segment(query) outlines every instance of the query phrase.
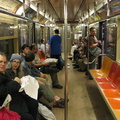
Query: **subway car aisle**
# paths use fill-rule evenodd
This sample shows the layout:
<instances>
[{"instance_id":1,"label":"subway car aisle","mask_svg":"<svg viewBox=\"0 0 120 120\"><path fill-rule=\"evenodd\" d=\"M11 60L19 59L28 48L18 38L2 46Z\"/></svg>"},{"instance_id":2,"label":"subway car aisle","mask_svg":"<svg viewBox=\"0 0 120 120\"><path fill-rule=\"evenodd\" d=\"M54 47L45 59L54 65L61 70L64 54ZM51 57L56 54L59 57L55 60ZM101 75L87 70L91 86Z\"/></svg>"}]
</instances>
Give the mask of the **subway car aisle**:
<instances>
[{"instance_id":1,"label":"subway car aisle","mask_svg":"<svg viewBox=\"0 0 120 120\"><path fill-rule=\"evenodd\" d=\"M95 84L94 80L88 80L88 78L86 77L84 72L79 72L75 69L73 69L71 60L67 62L70 64L70 68L68 70L69 88L68 96L69 100L68 105L68 120L114 120L114 119L109 111L109 110L104 101L99 91L96 86L96 82ZM64 120L64 109L57 108L53 108L53 112L58 120ZM58 73L60 84L64 85L64 81L65 77L64 76L65 71L64 69ZM60 96L63 97L64 95L64 89L60 90L56 89L54 89L55 93Z\"/></svg>"}]
</instances>

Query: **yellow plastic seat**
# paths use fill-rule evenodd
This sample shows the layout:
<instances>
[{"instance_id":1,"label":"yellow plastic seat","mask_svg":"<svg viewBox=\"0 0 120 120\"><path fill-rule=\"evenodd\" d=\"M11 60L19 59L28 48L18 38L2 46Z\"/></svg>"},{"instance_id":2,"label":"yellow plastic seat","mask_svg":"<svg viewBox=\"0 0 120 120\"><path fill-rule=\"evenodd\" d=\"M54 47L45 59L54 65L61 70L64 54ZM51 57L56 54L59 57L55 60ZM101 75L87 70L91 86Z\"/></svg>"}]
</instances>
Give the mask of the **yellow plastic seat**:
<instances>
[{"instance_id":1,"label":"yellow plastic seat","mask_svg":"<svg viewBox=\"0 0 120 120\"><path fill-rule=\"evenodd\" d=\"M120 109L116 110L114 110L114 112L116 115L118 120L120 120Z\"/></svg>"},{"instance_id":2,"label":"yellow plastic seat","mask_svg":"<svg viewBox=\"0 0 120 120\"><path fill-rule=\"evenodd\" d=\"M107 77L109 73L110 68L113 62L113 60L106 56L105 56L103 61L101 69L93 69L89 70L91 74L94 78L101 77Z\"/></svg>"}]
</instances>

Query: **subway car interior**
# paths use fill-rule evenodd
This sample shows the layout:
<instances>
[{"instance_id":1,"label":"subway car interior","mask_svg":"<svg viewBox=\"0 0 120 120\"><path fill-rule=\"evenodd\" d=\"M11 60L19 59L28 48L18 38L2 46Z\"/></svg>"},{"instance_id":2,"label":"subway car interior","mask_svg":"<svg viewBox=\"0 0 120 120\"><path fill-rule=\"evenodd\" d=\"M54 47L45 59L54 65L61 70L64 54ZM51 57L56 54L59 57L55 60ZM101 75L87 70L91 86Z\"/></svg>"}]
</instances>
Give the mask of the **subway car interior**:
<instances>
[{"instance_id":1,"label":"subway car interior","mask_svg":"<svg viewBox=\"0 0 120 120\"><path fill-rule=\"evenodd\" d=\"M36 45L38 51L36 52L38 56L40 61L44 64L46 60L51 57L57 59L59 62L54 64L55 69L57 69L56 64L61 63L62 68L59 69L56 74L57 74L60 85L56 87L53 84L52 77L51 73L45 73L48 77L48 81L44 84L50 87L56 96L60 96L54 100L55 101L59 98L58 102L54 105L53 100L51 103L44 95L38 100L37 98L38 103L44 104L37 107L41 107L45 106L47 110L43 110L44 108L37 112L43 117L37 117L37 120L120 120L120 52L120 37L119 33L120 31L119 27L120 23L120 0L0 0L0 52L1 52L5 53L8 62L10 61L13 54L21 55L22 51L23 53L22 46L25 44L29 46ZM59 47L56 44L60 44L61 53L57 54L58 58L53 53L53 56L51 52L53 47L52 46L53 42L52 38L54 35L55 30L59 31L57 35L60 36L61 41L60 43L56 42L54 51L55 54ZM2 64L2 58L0 53L0 71ZM0 108L0 117L1 115L4 107ZM10 106L8 110L15 111ZM42 51L42 44L44 44L44 51ZM0 100L3 94L0 91ZM8 120L1 117L0 120ZM39 72L41 72L41 68L40 66ZM13 104L11 101L9 105ZM12 94L9 91L8 94ZM1 79L0 82L1 85Z\"/></svg>"}]
</instances>

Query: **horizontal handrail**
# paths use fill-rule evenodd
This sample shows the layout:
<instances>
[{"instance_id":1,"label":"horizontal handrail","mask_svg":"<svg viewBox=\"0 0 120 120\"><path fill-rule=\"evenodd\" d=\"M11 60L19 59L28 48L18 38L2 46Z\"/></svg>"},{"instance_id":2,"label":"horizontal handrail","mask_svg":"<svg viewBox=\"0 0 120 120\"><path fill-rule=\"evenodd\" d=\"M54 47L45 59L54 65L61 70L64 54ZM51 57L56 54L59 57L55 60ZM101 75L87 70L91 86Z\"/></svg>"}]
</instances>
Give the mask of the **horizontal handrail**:
<instances>
[{"instance_id":1,"label":"horizontal handrail","mask_svg":"<svg viewBox=\"0 0 120 120\"><path fill-rule=\"evenodd\" d=\"M97 58L101 56L106 56L106 54L101 54L94 59L92 60L94 61L89 62L88 59L86 59L84 60L84 64L90 64L94 63Z\"/></svg>"}]
</instances>

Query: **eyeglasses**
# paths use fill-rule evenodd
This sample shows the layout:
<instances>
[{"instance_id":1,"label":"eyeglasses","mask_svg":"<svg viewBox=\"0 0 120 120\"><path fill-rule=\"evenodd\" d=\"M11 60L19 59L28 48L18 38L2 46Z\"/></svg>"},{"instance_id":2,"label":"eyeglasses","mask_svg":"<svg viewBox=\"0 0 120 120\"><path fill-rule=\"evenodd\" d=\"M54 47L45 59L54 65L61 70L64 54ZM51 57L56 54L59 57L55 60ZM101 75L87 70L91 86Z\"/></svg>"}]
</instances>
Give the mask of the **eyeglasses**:
<instances>
[{"instance_id":1,"label":"eyeglasses","mask_svg":"<svg viewBox=\"0 0 120 120\"><path fill-rule=\"evenodd\" d=\"M20 62L12 61L13 64L20 64Z\"/></svg>"}]
</instances>

